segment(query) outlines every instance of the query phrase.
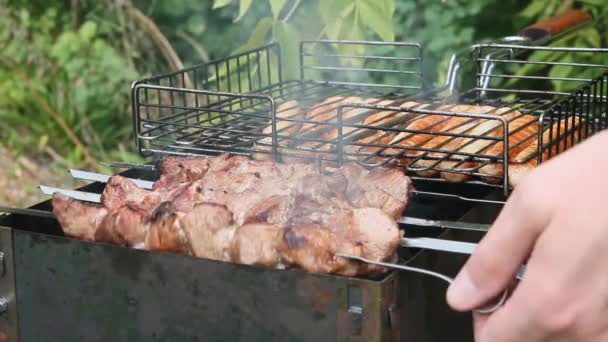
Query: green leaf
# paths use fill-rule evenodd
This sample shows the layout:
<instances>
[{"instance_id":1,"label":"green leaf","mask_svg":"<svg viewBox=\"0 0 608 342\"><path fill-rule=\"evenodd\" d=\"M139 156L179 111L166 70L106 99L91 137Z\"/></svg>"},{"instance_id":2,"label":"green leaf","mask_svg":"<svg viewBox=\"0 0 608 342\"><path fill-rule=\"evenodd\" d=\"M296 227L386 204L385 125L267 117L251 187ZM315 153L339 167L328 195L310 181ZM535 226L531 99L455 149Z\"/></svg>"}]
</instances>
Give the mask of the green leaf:
<instances>
[{"instance_id":1,"label":"green leaf","mask_svg":"<svg viewBox=\"0 0 608 342\"><path fill-rule=\"evenodd\" d=\"M252 4L253 0L240 0L239 11L238 17L233 21L236 22L237 22L243 18L247 13Z\"/></svg>"},{"instance_id":2,"label":"green leaf","mask_svg":"<svg viewBox=\"0 0 608 342\"><path fill-rule=\"evenodd\" d=\"M237 49L234 53L238 53L255 48L256 48L265 44L269 33L272 27L274 20L270 17L266 17L259 21L245 44Z\"/></svg>"},{"instance_id":3,"label":"green leaf","mask_svg":"<svg viewBox=\"0 0 608 342\"><path fill-rule=\"evenodd\" d=\"M525 17L532 18L537 16L543 12L543 11L546 7L546 1L544 0L534 0L523 10L519 13Z\"/></svg>"},{"instance_id":4,"label":"green leaf","mask_svg":"<svg viewBox=\"0 0 608 342\"><path fill-rule=\"evenodd\" d=\"M232 0L214 0L213 7L211 8L215 9L220 8L227 6L232 3Z\"/></svg>"},{"instance_id":5,"label":"green leaf","mask_svg":"<svg viewBox=\"0 0 608 342\"><path fill-rule=\"evenodd\" d=\"M83 41L89 41L96 35L97 29L97 25L96 23L91 21L86 21L80 28L78 33L80 37Z\"/></svg>"},{"instance_id":6,"label":"green leaf","mask_svg":"<svg viewBox=\"0 0 608 342\"><path fill-rule=\"evenodd\" d=\"M284 77L287 79L293 79L297 78L298 74L299 46L298 43L300 40L298 31L291 25L282 21L276 21L273 27L273 33L280 45L281 49Z\"/></svg>"},{"instance_id":7,"label":"green leaf","mask_svg":"<svg viewBox=\"0 0 608 342\"><path fill-rule=\"evenodd\" d=\"M395 36L394 34L391 14L390 16L385 8L385 4L383 0L379 1L373 0L360 0L358 3L359 15L363 24L369 27L381 37L384 41L393 41Z\"/></svg>"},{"instance_id":8,"label":"green leaf","mask_svg":"<svg viewBox=\"0 0 608 342\"><path fill-rule=\"evenodd\" d=\"M274 19L278 19L281 11L285 5L285 3L288 1L286 0L269 0Z\"/></svg>"}]
</instances>

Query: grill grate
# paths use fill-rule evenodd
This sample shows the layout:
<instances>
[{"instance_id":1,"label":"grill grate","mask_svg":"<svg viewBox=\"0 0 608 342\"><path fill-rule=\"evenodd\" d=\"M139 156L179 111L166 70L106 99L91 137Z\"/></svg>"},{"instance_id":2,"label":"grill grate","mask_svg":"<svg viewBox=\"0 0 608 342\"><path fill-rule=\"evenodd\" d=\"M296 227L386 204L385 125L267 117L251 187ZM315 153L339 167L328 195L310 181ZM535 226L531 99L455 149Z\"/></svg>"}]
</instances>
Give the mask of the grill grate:
<instances>
[{"instance_id":1,"label":"grill grate","mask_svg":"<svg viewBox=\"0 0 608 342\"><path fill-rule=\"evenodd\" d=\"M205 65L137 82L133 86L134 116L137 145L144 156L159 153L188 154L232 153L285 161L311 161L333 166L350 160L370 166L398 164L408 169L414 179L436 182L464 182L501 188L505 197L510 190L509 166L539 163L606 127L606 74L593 79L590 75L606 72L608 65L584 62L590 53L606 55L608 49L594 49L485 44L474 46L467 62L474 71L452 66L450 70L461 70L455 87L426 90L422 76L423 48L416 43L305 41L300 44L300 80L283 80L277 44L273 44ZM502 107L500 116L481 111L472 113L454 105L467 105ZM308 114L315 105L332 96L350 97L344 102L328 102L313 115ZM548 68L557 66L569 68L574 77L547 74ZM462 118L458 124L446 131L438 128L454 118ZM529 143L538 146L534 152L514 154ZM335 45L353 46L349 53L336 53ZM426 126L419 125L427 117L442 118ZM558 54L563 60L545 60L548 53ZM405 108L412 100L427 106ZM530 69L528 75L519 75L522 68ZM381 110L385 115L380 119L372 119ZM514 143L509 139L518 135L524 137ZM456 149L452 141L462 140ZM276 70L272 55L279 62ZM488 173L489 168L500 170ZM361 99L372 99L361 104Z\"/></svg>"}]
</instances>

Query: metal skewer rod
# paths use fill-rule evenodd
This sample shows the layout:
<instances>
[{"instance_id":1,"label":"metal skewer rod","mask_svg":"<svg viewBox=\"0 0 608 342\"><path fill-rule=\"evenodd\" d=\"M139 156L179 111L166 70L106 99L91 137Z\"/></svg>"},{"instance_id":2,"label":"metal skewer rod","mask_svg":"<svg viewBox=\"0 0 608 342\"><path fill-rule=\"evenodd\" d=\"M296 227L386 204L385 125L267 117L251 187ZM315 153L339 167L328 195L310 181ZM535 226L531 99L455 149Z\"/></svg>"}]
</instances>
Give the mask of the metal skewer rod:
<instances>
[{"instance_id":1,"label":"metal skewer rod","mask_svg":"<svg viewBox=\"0 0 608 342\"><path fill-rule=\"evenodd\" d=\"M72 177L78 179L93 181L105 183L113 176L92 172L74 169L69 169L69 172ZM145 180L132 178L127 178L135 183L138 187L146 189L152 189L154 182Z\"/></svg>"},{"instance_id":2,"label":"metal skewer rod","mask_svg":"<svg viewBox=\"0 0 608 342\"><path fill-rule=\"evenodd\" d=\"M51 212L42 210L34 209L26 209L4 206L0 205L0 212L8 213L11 214L28 215L41 217L48 218L55 218L55 215Z\"/></svg>"},{"instance_id":3,"label":"metal skewer rod","mask_svg":"<svg viewBox=\"0 0 608 342\"><path fill-rule=\"evenodd\" d=\"M443 274L425 269L403 265L370 260L362 257L339 253L338 252L335 256L370 264L399 270L423 274L438 278L450 284L453 282L453 279ZM483 314L490 314L496 311L503 306L507 299L509 294L509 290L505 289L497 303L489 307L474 310L478 313Z\"/></svg>"}]
</instances>

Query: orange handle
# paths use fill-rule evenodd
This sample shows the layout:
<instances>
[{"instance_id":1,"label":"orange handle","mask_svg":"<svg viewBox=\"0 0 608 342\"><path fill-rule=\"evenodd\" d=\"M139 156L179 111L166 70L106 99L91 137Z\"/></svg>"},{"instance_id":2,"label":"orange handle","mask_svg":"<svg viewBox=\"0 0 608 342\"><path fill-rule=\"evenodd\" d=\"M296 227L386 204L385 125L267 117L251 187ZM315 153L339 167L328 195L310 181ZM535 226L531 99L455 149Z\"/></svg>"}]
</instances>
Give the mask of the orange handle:
<instances>
[{"instance_id":1,"label":"orange handle","mask_svg":"<svg viewBox=\"0 0 608 342\"><path fill-rule=\"evenodd\" d=\"M556 34L569 29L592 19L592 16L586 12L581 10L569 10L567 11L555 16L538 22L532 25L527 27L520 32L521 35L535 40Z\"/></svg>"}]
</instances>

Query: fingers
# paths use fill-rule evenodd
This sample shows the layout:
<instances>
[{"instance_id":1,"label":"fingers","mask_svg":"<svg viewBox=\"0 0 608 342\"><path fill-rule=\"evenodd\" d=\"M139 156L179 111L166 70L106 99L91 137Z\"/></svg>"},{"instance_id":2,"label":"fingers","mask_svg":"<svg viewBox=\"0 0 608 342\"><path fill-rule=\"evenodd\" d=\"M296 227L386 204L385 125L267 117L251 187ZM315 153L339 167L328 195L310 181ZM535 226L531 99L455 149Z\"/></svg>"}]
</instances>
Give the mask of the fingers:
<instances>
[{"instance_id":1,"label":"fingers","mask_svg":"<svg viewBox=\"0 0 608 342\"><path fill-rule=\"evenodd\" d=\"M501 293L511 282L515 274L530 252L542 229L547 223L549 215L538 210L530 210L529 200L534 197L529 194L534 190L522 184L519 190L514 192L497 219L491 228L449 288L447 294L447 301L452 308L459 311L470 311L483 305ZM525 193L524 197L519 193Z\"/></svg>"}]
</instances>

